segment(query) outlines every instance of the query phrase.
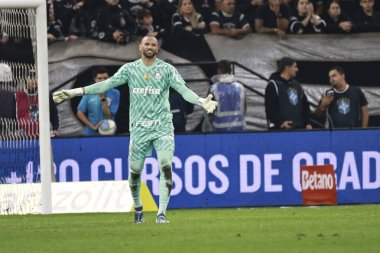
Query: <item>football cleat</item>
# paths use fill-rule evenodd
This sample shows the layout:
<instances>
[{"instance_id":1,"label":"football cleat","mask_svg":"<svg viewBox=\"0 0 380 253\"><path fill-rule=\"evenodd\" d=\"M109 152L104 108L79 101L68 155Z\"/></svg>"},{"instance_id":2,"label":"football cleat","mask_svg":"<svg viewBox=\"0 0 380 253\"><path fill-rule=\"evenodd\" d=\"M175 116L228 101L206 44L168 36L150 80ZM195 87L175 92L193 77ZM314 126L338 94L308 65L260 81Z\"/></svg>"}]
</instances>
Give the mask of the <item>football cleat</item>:
<instances>
[{"instance_id":1,"label":"football cleat","mask_svg":"<svg viewBox=\"0 0 380 253\"><path fill-rule=\"evenodd\" d=\"M134 222L137 223L145 223L145 219L142 211L135 211L135 218Z\"/></svg>"},{"instance_id":2,"label":"football cleat","mask_svg":"<svg viewBox=\"0 0 380 253\"><path fill-rule=\"evenodd\" d=\"M162 213L160 214L158 214L156 218L156 223L169 223L169 222L166 218L166 216Z\"/></svg>"}]
</instances>

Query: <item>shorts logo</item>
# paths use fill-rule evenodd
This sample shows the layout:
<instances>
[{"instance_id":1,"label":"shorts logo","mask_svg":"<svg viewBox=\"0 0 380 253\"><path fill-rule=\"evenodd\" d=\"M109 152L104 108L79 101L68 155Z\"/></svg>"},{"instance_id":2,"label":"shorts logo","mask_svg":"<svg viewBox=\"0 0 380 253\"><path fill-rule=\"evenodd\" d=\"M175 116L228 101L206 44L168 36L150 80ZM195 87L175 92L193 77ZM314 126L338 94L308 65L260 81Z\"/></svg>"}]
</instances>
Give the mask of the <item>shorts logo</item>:
<instances>
[{"instance_id":1,"label":"shorts logo","mask_svg":"<svg viewBox=\"0 0 380 253\"><path fill-rule=\"evenodd\" d=\"M135 94L142 94L143 96L150 95L159 95L161 93L161 89L158 88L156 89L151 86L147 86L143 88L133 88L132 92Z\"/></svg>"},{"instance_id":2,"label":"shorts logo","mask_svg":"<svg viewBox=\"0 0 380 253\"><path fill-rule=\"evenodd\" d=\"M174 136L172 135L166 135L159 138L159 139L167 141L174 141Z\"/></svg>"},{"instance_id":3,"label":"shorts logo","mask_svg":"<svg viewBox=\"0 0 380 253\"><path fill-rule=\"evenodd\" d=\"M350 111L350 100L347 98L342 98L337 101L337 103L339 112L345 115L349 113Z\"/></svg>"}]
</instances>

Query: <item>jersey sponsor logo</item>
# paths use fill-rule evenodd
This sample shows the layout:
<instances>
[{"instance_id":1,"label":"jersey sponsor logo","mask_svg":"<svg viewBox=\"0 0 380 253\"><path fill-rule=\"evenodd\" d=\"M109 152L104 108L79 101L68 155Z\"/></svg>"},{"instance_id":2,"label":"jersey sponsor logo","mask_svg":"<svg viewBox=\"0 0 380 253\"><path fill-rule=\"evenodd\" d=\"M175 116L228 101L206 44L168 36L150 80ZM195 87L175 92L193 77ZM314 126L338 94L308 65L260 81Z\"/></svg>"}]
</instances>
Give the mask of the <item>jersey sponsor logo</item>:
<instances>
[{"instance_id":1,"label":"jersey sponsor logo","mask_svg":"<svg viewBox=\"0 0 380 253\"><path fill-rule=\"evenodd\" d=\"M161 89L157 88L153 88L152 86L147 86L143 88L133 88L132 92L135 94L142 94L143 96L150 95L159 95L161 93Z\"/></svg>"},{"instance_id":2,"label":"jersey sponsor logo","mask_svg":"<svg viewBox=\"0 0 380 253\"><path fill-rule=\"evenodd\" d=\"M287 91L289 99L289 102L293 105L297 105L298 103L298 97L297 90L293 88L289 88Z\"/></svg>"},{"instance_id":3,"label":"jersey sponsor logo","mask_svg":"<svg viewBox=\"0 0 380 253\"><path fill-rule=\"evenodd\" d=\"M350 100L347 98L340 98L337 102L338 107L338 111L343 114L345 115L349 113L350 111Z\"/></svg>"}]
</instances>

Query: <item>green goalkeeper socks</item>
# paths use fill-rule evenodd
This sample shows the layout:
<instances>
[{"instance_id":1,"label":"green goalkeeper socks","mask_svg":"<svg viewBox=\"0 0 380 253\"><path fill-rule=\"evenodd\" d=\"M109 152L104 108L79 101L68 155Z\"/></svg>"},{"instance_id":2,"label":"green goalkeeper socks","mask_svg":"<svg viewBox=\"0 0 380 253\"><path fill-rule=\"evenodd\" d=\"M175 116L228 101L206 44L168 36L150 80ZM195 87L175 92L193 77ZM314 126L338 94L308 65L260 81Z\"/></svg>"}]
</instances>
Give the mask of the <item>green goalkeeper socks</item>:
<instances>
[{"instance_id":1,"label":"green goalkeeper socks","mask_svg":"<svg viewBox=\"0 0 380 253\"><path fill-rule=\"evenodd\" d=\"M141 174L137 174L132 172L130 172L129 177L129 183L135 208L136 207L140 207L142 206L140 194L141 184Z\"/></svg>"},{"instance_id":2,"label":"green goalkeeper socks","mask_svg":"<svg viewBox=\"0 0 380 253\"><path fill-rule=\"evenodd\" d=\"M172 187L172 169L171 165L173 156L173 152L171 151L157 151L158 160L159 160L160 171L160 175L159 192L160 192L159 199L159 207L158 214L166 214L166 210L170 199L170 195Z\"/></svg>"}]
</instances>

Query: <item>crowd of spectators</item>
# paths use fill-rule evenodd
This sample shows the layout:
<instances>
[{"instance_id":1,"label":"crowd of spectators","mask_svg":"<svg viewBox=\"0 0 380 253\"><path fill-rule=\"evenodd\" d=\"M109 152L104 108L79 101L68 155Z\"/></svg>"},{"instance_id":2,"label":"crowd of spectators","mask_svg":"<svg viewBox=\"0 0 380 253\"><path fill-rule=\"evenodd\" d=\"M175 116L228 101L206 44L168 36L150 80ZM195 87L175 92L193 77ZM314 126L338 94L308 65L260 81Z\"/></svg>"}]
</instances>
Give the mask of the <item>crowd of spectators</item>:
<instances>
[{"instance_id":1,"label":"crowd of spectators","mask_svg":"<svg viewBox=\"0 0 380 253\"><path fill-rule=\"evenodd\" d=\"M234 38L240 38L251 32L264 33L272 33L282 37L287 33L301 34L308 33L343 33L380 31L380 13L374 10L375 0L357 0L357 8L350 8L346 10L339 0L324 1L320 0L198 0L69 0L47 0L48 5L48 36L49 42L60 40L74 40L80 37L92 38L100 40L122 44L128 43L133 35L140 35L153 34L159 37L164 37L171 34L185 36L201 36L206 33L211 33L223 35Z\"/></svg>"}]
</instances>

